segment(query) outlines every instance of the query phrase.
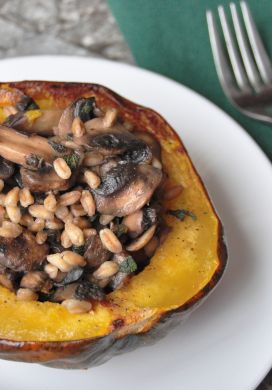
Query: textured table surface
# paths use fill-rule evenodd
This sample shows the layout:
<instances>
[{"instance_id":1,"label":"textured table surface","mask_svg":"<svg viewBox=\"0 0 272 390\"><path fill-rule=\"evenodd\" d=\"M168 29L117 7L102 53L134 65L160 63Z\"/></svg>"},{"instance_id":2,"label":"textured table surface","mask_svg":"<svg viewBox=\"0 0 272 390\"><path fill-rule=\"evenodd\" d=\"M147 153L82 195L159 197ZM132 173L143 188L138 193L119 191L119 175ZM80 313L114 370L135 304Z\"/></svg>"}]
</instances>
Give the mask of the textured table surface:
<instances>
[{"instance_id":1,"label":"textured table surface","mask_svg":"<svg viewBox=\"0 0 272 390\"><path fill-rule=\"evenodd\" d=\"M109 10L105 0L0 0L0 58L28 55L53 54L61 54L85 56L93 56L130 63L134 62L131 54ZM269 374L258 388L258 390L272 390L272 372ZM267 347L272 345L270 339Z\"/></svg>"}]
</instances>

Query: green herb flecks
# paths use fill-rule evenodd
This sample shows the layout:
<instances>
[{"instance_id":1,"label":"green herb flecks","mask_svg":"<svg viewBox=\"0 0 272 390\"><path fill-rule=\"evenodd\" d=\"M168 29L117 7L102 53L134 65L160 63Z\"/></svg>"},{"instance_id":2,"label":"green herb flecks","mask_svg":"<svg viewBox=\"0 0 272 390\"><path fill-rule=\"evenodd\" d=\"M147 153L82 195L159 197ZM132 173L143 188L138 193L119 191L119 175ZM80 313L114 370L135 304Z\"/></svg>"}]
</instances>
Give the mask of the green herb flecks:
<instances>
[{"instance_id":1,"label":"green herb flecks","mask_svg":"<svg viewBox=\"0 0 272 390\"><path fill-rule=\"evenodd\" d=\"M52 140L48 140L49 145L53 148L53 150L60 154L67 153L68 149L63 145Z\"/></svg>"},{"instance_id":2,"label":"green herb flecks","mask_svg":"<svg viewBox=\"0 0 272 390\"><path fill-rule=\"evenodd\" d=\"M181 221L183 221L184 220L186 216L188 216L192 218L192 220L196 221L197 219L196 215L192 212L188 210L182 209L177 209L175 210L168 210L167 213L175 217Z\"/></svg>"},{"instance_id":3,"label":"green herb flecks","mask_svg":"<svg viewBox=\"0 0 272 390\"><path fill-rule=\"evenodd\" d=\"M61 157L66 161L66 162L71 169L76 169L78 167L80 160L80 156L77 154L75 153L71 153L73 154L68 154Z\"/></svg>"},{"instance_id":4,"label":"green herb flecks","mask_svg":"<svg viewBox=\"0 0 272 390\"><path fill-rule=\"evenodd\" d=\"M119 271L125 273L129 274L135 272L137 269L137 265L135 261L132 257L133 256L127 256L124 261L120 264Z\"/></svg>"}]
</instances>

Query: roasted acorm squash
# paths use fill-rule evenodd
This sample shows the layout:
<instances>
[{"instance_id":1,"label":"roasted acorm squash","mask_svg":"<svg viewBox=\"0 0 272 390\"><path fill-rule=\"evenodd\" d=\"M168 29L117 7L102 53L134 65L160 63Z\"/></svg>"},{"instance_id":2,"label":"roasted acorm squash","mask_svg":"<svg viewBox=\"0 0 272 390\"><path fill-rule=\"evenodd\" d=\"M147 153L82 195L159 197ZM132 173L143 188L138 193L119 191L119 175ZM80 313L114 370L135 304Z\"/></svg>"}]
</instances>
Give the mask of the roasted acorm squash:
<instances>
[{"instance_id":1,"label":"roasted acorm squash","mask_svg":"<svg viewBox=\"0 0 272 390\"><path fill-rule=\"evenodd\" d=\"M208 295L218 282L223 273L227 258L221 223L213 207L206 191L179 137L164 119L154 111L131 102L102 86L94 84L63 83L36 81L27 81L1 84L0 89L10 90L14 88L33 98L42 109L53 109L57 112L67 106L78 97L94 96L100 108L116 107L121 117L143 131L152 133L161 144L163 164L172 181L183 186L184 190L178 198L164 203L167 209L187 209L194 213L196 220L187 217L182 222L170 215L165 216L168 224L172 229L164 243L159 247L148 266L124 287L111 293L106 300L96 304L93 315L87 314L74 315L70 313L61 305L49 302L19 302L13 293L0 286L0 358L28 362L38 362L53 367L82 368L100 364L112 356L162 336L167 328L179 322ZM14 94L0 93L0 124L6 119L6 107L14 105ZM38 110L32 110L32 115L39 116Z\"/></svg>"}]
</instances>

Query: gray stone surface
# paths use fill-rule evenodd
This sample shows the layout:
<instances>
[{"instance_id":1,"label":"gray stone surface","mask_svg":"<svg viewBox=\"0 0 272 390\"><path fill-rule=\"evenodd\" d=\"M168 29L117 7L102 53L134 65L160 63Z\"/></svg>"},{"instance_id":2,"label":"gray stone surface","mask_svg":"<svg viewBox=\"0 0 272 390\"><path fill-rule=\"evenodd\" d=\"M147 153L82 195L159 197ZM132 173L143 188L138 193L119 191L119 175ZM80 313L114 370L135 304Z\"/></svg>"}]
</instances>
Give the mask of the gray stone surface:
<instances>
[{"instance_id":1,"label":"gray stone surface","mask_svg":"<svg viewBox=\"0 0 272 390\"><path fill-rule=\"evenodd\" d=\"M98 56L114 60L119 60L124 62L133 63L133 60L129 50L104 0L0 0L0 30L1 34L0 45L0 58L11 57L21 55L50 54L58 54Z\"/></svg>"},{"instance_id":2,"label":"gray stone surface","mask_svg":"<svg viewBox=\"0 0 272 390\"><path fill-rule=\"evenodd\" d=\"M16 56L42 54L60 54L90 56L96 56L129 63L133 63L133 58L108 8L106 0L0 0L0 58L4 58ZM269 374L258 388L258 390L272 390L272 372ZM271 340L268 340L268 347L271 347Z\"/></svg>"}]
</instances>

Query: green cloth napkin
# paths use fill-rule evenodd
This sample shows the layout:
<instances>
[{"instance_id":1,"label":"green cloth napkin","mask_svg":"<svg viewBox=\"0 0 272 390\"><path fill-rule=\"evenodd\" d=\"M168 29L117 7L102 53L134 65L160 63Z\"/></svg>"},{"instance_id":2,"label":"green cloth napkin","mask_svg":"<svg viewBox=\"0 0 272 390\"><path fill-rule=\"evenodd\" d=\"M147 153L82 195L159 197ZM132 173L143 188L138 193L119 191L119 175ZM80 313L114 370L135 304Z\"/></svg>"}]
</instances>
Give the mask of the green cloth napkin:
<instances>
[{"instance_id":1,"label":"green cloth napkin","mask_svg":"<svg viewBox=\"0 0 272 390\"><path fill-rule=\"evenodd\" d=\"M272 158L272 125L264 124L240 114L226 99L218 80L213 61L208 35L205 11L210 9L217 13L217 7L220 3L228 9L229 0L108 0L109 4L118 23L131 49L137 64L142 67L160 73L180 82L205 96L226 111L250 133L270 158ZM247 0L268 51L272 59L272 0Z\"/></svg>"}]
</instances>

